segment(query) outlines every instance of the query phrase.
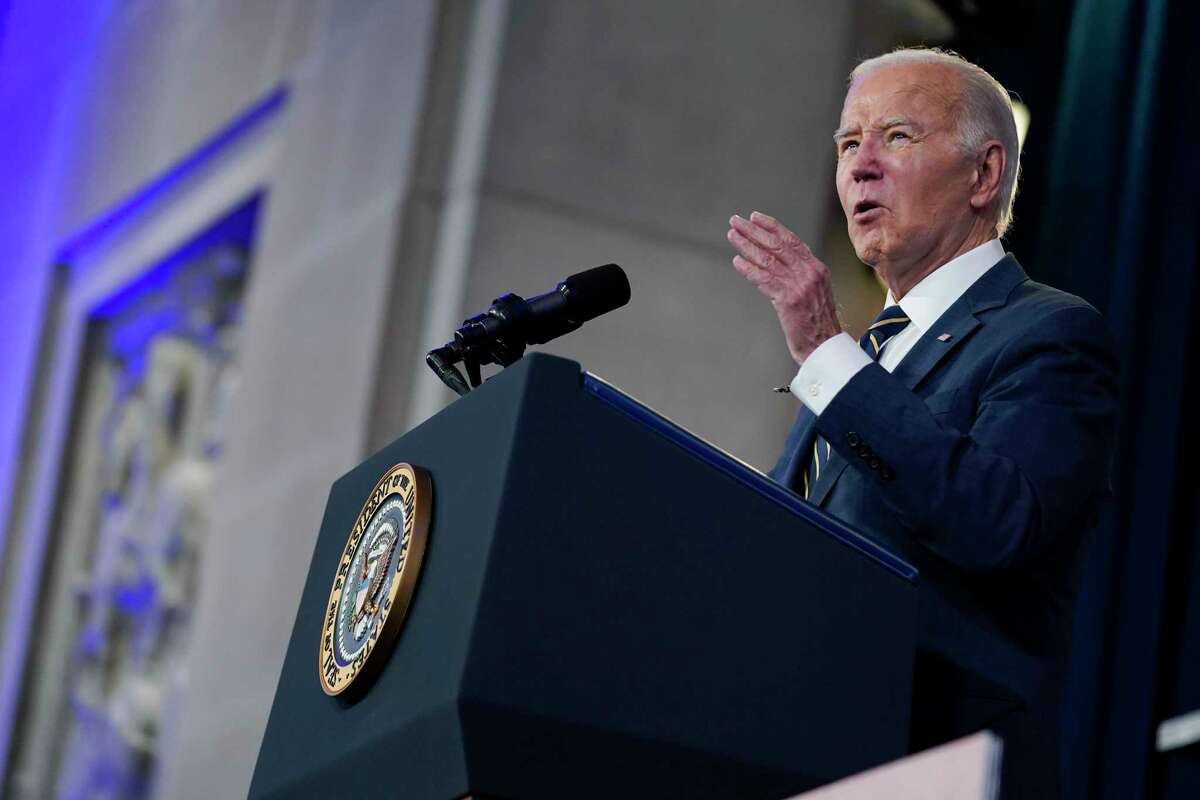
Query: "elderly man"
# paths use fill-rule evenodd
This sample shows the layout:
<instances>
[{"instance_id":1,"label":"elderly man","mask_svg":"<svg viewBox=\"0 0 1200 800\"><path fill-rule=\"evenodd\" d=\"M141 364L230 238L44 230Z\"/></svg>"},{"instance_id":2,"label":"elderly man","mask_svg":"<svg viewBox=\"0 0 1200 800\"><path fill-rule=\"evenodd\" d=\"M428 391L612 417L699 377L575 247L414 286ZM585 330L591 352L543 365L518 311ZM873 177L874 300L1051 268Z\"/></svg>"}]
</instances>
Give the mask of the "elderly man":
<instances>
[{"instance_id":1,"label":"elderly man","mask_svg":"<svg viewBox=\"0 0 1200 800\"><path fill-rule=\"evenodd\" d=\"M835 137L837 190L857 256L874 269L888 290L883 310L858 342L841 330L827 268L794 233L764 213L730 219L735 268L770 299L799 370L789 389L802 405L773 476L825 510L850 523L915 563L922 572L911 747L917 750L985 727L1004 737L1003 796L1048 798L1058 796L1059 703L1085 531L1106 493L1114 434L1116 370L1110 338L1097 311L1078 298L1031 281L999 241L1011 221L1018 168L1017 135L1008 94L989 74L955 55L924 49L899 51L866 61L854 70Z\"/></svg>"}]
</instances>

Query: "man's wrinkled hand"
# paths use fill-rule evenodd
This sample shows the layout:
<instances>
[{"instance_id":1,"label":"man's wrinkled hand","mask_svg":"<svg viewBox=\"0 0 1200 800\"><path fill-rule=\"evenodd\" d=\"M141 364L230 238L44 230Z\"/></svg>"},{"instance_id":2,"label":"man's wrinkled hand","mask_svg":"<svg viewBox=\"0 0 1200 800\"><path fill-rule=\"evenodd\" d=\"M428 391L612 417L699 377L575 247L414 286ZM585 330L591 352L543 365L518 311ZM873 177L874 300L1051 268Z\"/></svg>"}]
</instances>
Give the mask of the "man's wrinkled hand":
<instances>
[{"instance_id":1,"label":"man's wrinkled hand","mask_svg":"<svg viewBox=\"0 0 1200 800\"><path fill-rule=\"evenodd\" d=\"M797 363L802 363L821 344L843 330L837 316L829 270L794 233L770 216L754 211L748 220L736 215L731 218L727 239L739 254L732 259L735 269L758 288L771 302L782 327L790 353Z\"/></svg>"}]
</instances>

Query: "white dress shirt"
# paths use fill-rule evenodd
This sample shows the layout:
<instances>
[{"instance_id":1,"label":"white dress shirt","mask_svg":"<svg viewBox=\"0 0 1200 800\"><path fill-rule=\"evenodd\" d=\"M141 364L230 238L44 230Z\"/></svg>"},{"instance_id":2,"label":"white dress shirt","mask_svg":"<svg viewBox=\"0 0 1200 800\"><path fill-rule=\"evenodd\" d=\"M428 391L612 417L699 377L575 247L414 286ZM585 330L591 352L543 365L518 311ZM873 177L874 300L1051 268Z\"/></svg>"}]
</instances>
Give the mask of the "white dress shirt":
<instances>
[{"instance_id":1,"label":"white dress shirt","mask_svg":"<svg viewBox=\"0 0 1200 800\"><path fill-rule=\"evenodd\" d=\"M891 373L924 334L977 280L1006 255L999 239L992 239L951 260L925 277L906 294L898 304L910 320L909 324L885 343L878 362ZM821 344L803 363L790 385L791 392L819 416L837 394L859 370L873 362L851 336L843 332ZM897 304L889 289L884 308Z\"/></svg>"}]
</instances>

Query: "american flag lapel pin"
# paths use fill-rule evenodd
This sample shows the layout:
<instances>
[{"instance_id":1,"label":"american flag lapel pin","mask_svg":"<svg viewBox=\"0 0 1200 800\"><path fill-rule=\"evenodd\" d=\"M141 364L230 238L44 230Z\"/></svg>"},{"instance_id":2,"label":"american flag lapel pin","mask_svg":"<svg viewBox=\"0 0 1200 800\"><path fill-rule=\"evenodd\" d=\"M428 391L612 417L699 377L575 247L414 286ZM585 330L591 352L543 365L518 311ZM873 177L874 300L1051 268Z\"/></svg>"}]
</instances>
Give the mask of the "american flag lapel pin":
<instances>
[{"instance_id":1,"label":"american flag lapel pin","mask_svg":"<svg viewBox=\"0 0 1200 800\"><path fill-rule=\"evenodd\" d=\"M951 338L951 333L942 333L937 337L938 341L945 342L949 341Z\"/></svg>"}]
</instances>

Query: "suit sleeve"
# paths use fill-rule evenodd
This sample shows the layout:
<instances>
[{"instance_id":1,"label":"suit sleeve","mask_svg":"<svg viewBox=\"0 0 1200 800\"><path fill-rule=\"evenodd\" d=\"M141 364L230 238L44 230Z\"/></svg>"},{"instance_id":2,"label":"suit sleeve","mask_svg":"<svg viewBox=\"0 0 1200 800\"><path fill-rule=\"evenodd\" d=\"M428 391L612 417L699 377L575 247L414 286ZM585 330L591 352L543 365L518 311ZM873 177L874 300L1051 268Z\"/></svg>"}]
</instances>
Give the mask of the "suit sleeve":
<instances>
[{"instance_id":1,"label":"suit sleeve","mask_svg":"<svg viewBox=\"0 0 1200 800\"><path fill-rule=\"evenodd\" d=\"M1117 369L1111 337L1099 313L1084 305L1058 309L1023 331L999 352L978 395L974 421L967 433L940 425L923 401L877 363L858 371L817 419L817 429L852 466L865 474L902 525L927 548L964 569L985 570L1017 565L1047 549L1058 536L1078 527L1093 497L1107 491L1115 427ZM887 467L871 469L863 448Z\"/></svg>"}]
</instances>

